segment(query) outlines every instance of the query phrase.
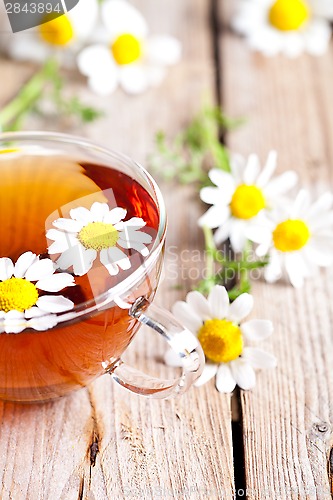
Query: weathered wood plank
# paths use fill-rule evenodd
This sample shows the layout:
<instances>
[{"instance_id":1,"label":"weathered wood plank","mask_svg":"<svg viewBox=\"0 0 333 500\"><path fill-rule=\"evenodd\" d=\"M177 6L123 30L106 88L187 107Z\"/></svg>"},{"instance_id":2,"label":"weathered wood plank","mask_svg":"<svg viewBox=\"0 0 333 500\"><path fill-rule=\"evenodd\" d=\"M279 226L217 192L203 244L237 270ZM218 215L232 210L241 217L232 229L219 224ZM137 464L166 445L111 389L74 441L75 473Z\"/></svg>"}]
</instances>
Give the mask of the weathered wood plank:
<instances>
[{"instance_id":1,"label":"weathered wood plank","mask_svg":"<svg viewBox=\"0 0 333 500\"><path fill-rule=\"evenodd\" d=\"M1 463L1 498L20 500L26 498L56 500L86 499L159 498L232 498L233 480L230 397L219 395L213 384L193 391L176 401L149 401L130 394L113 383L109 377L102 377L88 388L64 400L42 406L25 407L9 404L0 404L2 420L0 431ZM164 0L157 3L153 0L133 2L144 9L154 31L168 31L182 40L184 47L183 63L170 70L169 77L162 86L138 98L130 98L119 91L108 99L100 99L91 95L79 82L72 82L71 89L93 104L104 109L106 116L94 125L76 131L143 162L151 149L155 132L160 128L174 135L200 107L204 99L214 92L214 71L211 53L211 35L209 29L209 3L204 0ZM192 286L189 253L182 257L181 251L200 249L202 244L196 224L199 208L192 200L194 192L190 189L163 187L169 214L169 232L166 256L166 278L161 286L156 300L168 308ZM160 362L163 351L162 343L149 332L141 331L126 355L127 361L157 375L172 376L172 370ZM44 129L53 128L54 124L37 124L35 119L28 124L29 128L43 125ZM185 288L177 292L174 287L180 282Z\"/></svg>"},{"instance_id":2,"label":"weathered wood plank","mask_svg":"<svg viewBox=\"0 0 333 500\"><path fill-rule=\"evenodd\" d=\"M328 454L332 439L332 416L333 379L332 370L333 350L331 329L332 315L332 270L321 273L298 291L283 283L270 285L257 281L254 286L257 316L269 318L275 323L275 336L266 346L278 356L279 366L274 372L259 375L255 392L241 394L243 421L247 494L249 499L276 498L331 498L328 476ZM227 138L231 149L246 155L256 151L264 162L269 149L278 149L280 171L293 167L299 172L302 186L310 187L317 194L332 187L332 120L331 111L333 104L332 83L333 65L333 47L323 58L315 59L305 56L293 61L280 57L269 59L250 52L243 41L231 33L227 26L232 10L232 2L224 2L221 11L221 35L220 39L223 102L226 113L232 116L246 116L246 124Z\"/></svg>"}]
</instances>

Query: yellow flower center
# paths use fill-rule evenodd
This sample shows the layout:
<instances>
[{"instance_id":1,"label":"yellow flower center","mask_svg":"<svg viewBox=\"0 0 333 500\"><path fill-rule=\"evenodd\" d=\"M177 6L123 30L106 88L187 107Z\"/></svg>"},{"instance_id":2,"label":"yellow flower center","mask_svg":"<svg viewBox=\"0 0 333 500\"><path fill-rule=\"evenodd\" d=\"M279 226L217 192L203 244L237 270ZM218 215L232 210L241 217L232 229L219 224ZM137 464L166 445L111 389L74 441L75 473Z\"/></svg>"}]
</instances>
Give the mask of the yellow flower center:
<instances>
[{"instance_id":1,"label":"yellow flower center","mask_svg":"<svg viewBox=\"0 0 333 500\"><path fill-rule=\"evenodd\" d=\"M119 65L124 65L132 63L140 59L142 52L142 44L138 38L131 34L122 34L112 43L111 48L112 53L115 60Z\"/></svg>"},{"instance_id":2,"label":"yellow flower center","mask_svg":"<svg viewBox=\"0 0 333 500\"><path fill-rule=\"evenodd\" d=\"M295 220L290 219L285 221L278 224L273 232L273 241L276 248L277 249L283 252L290 252L299 250L306 245L311 235L308 226L301 220L293 219Z\"/></svg>"},{"instance_id":3,"label":"yellow flower center","mask_svg":"<svg viewBox=\"0 0 333 500\"><path fill-rule=\"evenodd\" d=\"M112 224L110 224L99 222L93 222L88 224L82 228L78 235L79 240L85 248L89 249L93 249L97 251L115 246L119 238L119 234Z\"/></svg>"},{"instance_id":4,"label":"yellow flower center","mask_svg":"<svg viewBox=\"0 0 333 500\"><path fill-rule=\"evenodd\" d=\"M55 18L52 18L52 13L44 17L45 22L39 26L40 37L41 36L43 40L49 44L57 46L65 46L69 44L73 39L75 35L71 22L65 14Z\"/></svg>"},{"instance_id":5,"label":"yellow flower center","mask_svg":"<svg viewBox=\"0 0 333 500\"><path fill-rule=\"evenodd\" d=\"M206 357L210 360L216 363L226 363L239 357L243 349L243 338L239 327L234 323L227 320L214 319L205 321L204 325L200 329L198 335L198 339L202 347Z\"/></svg>"},{"instance_id":6,"label":"yellow flower center","mask_svg":"<svg viewBox=\"0 0 333 500\"><path fill-rule=\"evenodd\" d=\"M306 1L300 0L276 0L271 7L269 11L269 20L270 24L279 30L284 31L288 31L297 30L303 26L305 22L309 20L311 13Z\"/></svg>"},{"instance_id":7,"label":"yellow flower center","mask_svg":"<svg viewBox=\"0 0 333 500\"><path fill-rule=\"evenodd\" d=\"M35 285L29 281L22 278L17 278L13 277L4 281L0 282L0 310L6 312L6 313L12 310L16 310L22 312L35 305L39 297L37 289Z\"/></svg>"},{"instance_id":8,"label":"yellow flower center","mask_svg":"<svg viewBox=\"0 0 333 500\"><path fill-rule=\"evenodd\" d=\"M265 206L265 199L262 192L258 187L254 185L250 185L242 184L237 187L232 197L230 206L231 212L233 216L242 219L249 219L257 215Z\"/></svg>"},{"instance_id":9,"label":"yellow flower center","mask_svg":"<svg viewBox=\"0 0 333 500\"><path fill-rule=\"evenodd\" d=\"M0 154L7 154L14 153L19 151L19 149L15 148L11 149L2 149L0 150Z\"/></svg>"}]
</instances>

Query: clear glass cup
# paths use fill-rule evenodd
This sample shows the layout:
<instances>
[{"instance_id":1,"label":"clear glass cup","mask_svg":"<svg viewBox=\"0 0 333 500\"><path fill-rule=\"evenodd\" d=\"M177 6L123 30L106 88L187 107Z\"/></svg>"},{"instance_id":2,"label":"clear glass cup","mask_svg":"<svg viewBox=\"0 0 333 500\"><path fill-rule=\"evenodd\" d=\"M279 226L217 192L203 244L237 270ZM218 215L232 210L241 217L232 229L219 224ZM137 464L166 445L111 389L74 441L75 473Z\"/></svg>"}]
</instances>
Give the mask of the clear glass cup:
<instances>
[{"instance_id":1,"label":"clear glass cup","mask_svg":"<svg viewBox=\"0 0 333 500\"><path fill-rule=\"evenodd\" d=\"M128 176L145 189L157 206L159 219L157 234L149 254L133 272L128 272L123 280L90 300L78 304L70 311L58 313L56 326L45 331L36 331L28 328L18 333L5 333L4 320L0 317L0 363L2 367L0 374L0 399L25 402L38 402L60 397L85 386L102 374L109 373L117 383L135 393L155 398L165 398L184 393L201 374L204 363L204 355L196 337L185 328L167 311L151 303L157 289L161 270L166 232L166 215L164 202L157 184L146 170L137 163L124 156L82 139L58 133L28 132L0 134L0 151L1 155L0 170L1 177L6 155L18 162L22 156L55 158L61 163L63 158L71 158L114 169ZM173 380L165 380L154 378L129 366L121 360L121 356L128 346L141 324L147 325L161 336L180 358L183 366L181 376ZM50 196L46 188L44 193L30 196ZM26 207L20 207L21 213L27 213ZM0 210L7 210L3 201Z\"/></svg>"}]
</instances>

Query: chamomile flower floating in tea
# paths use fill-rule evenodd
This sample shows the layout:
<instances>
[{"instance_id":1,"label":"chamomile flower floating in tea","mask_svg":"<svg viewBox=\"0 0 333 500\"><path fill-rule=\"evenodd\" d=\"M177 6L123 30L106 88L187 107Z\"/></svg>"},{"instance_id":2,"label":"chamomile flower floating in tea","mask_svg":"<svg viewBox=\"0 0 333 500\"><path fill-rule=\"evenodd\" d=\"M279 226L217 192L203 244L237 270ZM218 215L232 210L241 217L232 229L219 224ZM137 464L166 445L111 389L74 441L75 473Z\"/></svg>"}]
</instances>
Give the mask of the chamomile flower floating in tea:
<instances>
[{"instance_id":1,"label":"chamomile flower floating in tea","mask_svg":"<svg viewBox=\"0 0 333 500\"><path fill-rule=\"evenodd\" d=\"M123 220L128 212L124 208L117 207L110 209L107 203L94 202L90 209L80 207L70 210L70 218L61 218L54 221L53 226L57 229L49 229L46 234L49 239L54 241L48 249L49 254L61 254L56 263L60 269L67 269L71 267L76 275L82 276L89 271L98 255L101 263L112 276L118 274L119 269L127 270L132 266L129 257L122 249L131 249L135 250L145 257L150 253L146 245L152 242L152 236L140 230L146 225L142 218L134 217L127 221Z\"/></svg>"},{"instance_id":2,"label":"chamomile flower floating in tea","mask_svg":"<svg viewBox=\"0 0 333 500\"><path fill-rule=\"evenodd\" d=\"M206 357L206 365L201 376L195 384L197 386L203 385L216 375L216 388L221 392L231 392L237 384L241 389L247 390L254 387L256 380L255 369L276 367L276 359L273 355L258 348L250 347L246 343L264 340L272 334L273 328L271 321L257 319L241 322L250 313L253 307L253 297L246 293L242 294L230 305L227 290L221 286L217 285L212 288L207 300L203 295L196 291L188 293L185 301L180 301L175 304L172 310L174 314L184 325L188 329L196 335L202 347ZM173 366L179 366L179 359L170 349L165 356L166 364Z\"/></svg>"},{"instance_id":3,"label":"chamomile flower floating in tea","mask_svg":"<svg viewBox=\"0 0 333 500\"><path fill-rule=\"evenodd\" d=\"M56 18L52 18L52 14L45 13L44 21L46 22L35 28L11 35L10 39L4 48L7 52L9 56L15 59L33 61L44 63L47 58L55 53L65 65L72 65L76 62L73 56L85 44L94 33L98 16L98 0L80 0L78 4L71 10L67 13Z\"/></svg>"},{"instance_id":4,"label":"chamomile flower floating in tea","mask_svg":"<svg viewBox=\"0 0 333 500\"><path fill-rule=\"evenodd\" d=\"M35 254L31 252L25 252L18 259L14 265L11 259L6 257L0 258L0 332L13 333L18 333L27 328L43 331L53 327L58 323L56 313L68 311L74 307L74 303L62 295L40 295L40 291L53 293L58 292L67 287L75 285L74 279L69 273L55 273L55 267L51 259L41 259Z\"/></svg>"},{"instance_id":5,"label":"chamomile flower floating in tea","mask_svg":"<svg viewBox=\"0 0 333 500\"><path fill-rule=\"evenodd\" d=\"M260 225L252 227L248 235L251 240L258 244L257 255L265 255L269 254L270 260L268 265L265 269L265 277L267 281L274 282L281 278L284 267L293 286L298 287L302 286L306 277L314 275L319 267L325 267L333 264L333 195L329 193L324 194L315 202L311 204L309 193L302 189L290 209L286 210L281 209L270 214L270 218L263 218Z\"/></svg>"},{"instance_id":6,"label":"chamomile flower floating in tea","mask_svg":"<svg viewBox=\"0 0 333 500\"><path fill-rule=\"evenodd\" d=\"M329 20L333 18L333 2L326 0L240 0L238 13L233 20L233 27L240 34L245 36L250 47L261 52L268 57L281 53L289 57L297 57L304 51L316 56L322 55L327 50L332 31Z\"/></svg>"},{"instance_id":7,"label":"chamomile flower floating in tea","mask_svg":"<svg viewBox=\"0 0 333 500\"><path fill-rule=\"evenodd\" d=\"M272 176L276 168L276 153L271 151L264 167L261 172L257 155L251 155L246 162L242 157L232 157L231 162L231 173L216 169L212 169L209 173L210 179L215 186L202 188L199 194L203 202L214 205L199 219L199 225L211 228L218 228L214 236L217 245L230 237L231 245L235 252L243 251L247 238L247 229L256 222L258 215L265 209L271 209L278 203L283 202L283 195L297 183L297 176L295 172L288 171L274 178Z\"/></svg>"},{"instance_id":8,"label":"chamomile flower floating in tea","mask_svg":"<svg viewBox=\"0 0 333 500\"><path fill-rule=\"evenodd\" d=\"M92 45L84 49L78 56L78 66L83 75L88 76L88 83L92 90L98 94L103 95L111 94L119 85L127 92L131 94L140 94L152 86L158 85L163 79L166 73L166 67L177 63L180 59L181 49L180 42L171 36L148 36L148 27L146 21L139 11L126 1L122 0L107 0L101 5L102 20L105 26L108 38L107 42Z\"/></svg>"}]
</instances>

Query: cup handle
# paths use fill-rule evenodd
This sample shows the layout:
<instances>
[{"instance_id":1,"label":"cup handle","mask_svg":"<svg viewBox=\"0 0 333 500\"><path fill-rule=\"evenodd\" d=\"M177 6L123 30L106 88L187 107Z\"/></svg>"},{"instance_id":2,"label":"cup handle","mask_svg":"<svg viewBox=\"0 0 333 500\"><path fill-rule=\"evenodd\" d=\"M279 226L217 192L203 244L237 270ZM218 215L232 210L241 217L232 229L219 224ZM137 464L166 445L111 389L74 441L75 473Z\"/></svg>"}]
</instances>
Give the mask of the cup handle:
<instances>
[{"instance_id":1,"label":"cup handle","mask_svg":"<svg viewBox=\"0 0 333 500\"><path fill-rule=\"evenodd\" d=\"M140 297L133 304L129 310L129 315L151 328L161 335L172 349L179 357L182 368L182 373L179 378L172 380L155 378L129 366L121 360L116 363L109 372L113 379L119 384L132 392L152 398L169 398L185 393L201 374L203 369L205 360L203 351L196 337L188 330L181 325L172 314L164 309L152 304L145 297Z\"/></svg>"}]
</instances>

